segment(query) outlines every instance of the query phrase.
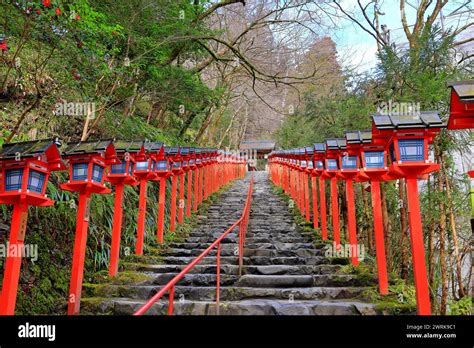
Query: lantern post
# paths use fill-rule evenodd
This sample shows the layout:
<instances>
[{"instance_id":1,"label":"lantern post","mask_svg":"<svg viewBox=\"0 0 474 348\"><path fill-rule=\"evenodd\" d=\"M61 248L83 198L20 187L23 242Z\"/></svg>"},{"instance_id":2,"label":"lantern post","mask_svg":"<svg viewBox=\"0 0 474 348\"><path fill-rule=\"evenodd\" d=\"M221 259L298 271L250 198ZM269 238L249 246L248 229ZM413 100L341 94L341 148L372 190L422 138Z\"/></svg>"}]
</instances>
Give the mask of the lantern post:
<instances>
[{"instance_id":1,"label":"lantern post","mask_svg":"<svg viewBox=\"0 0 474 348\"><path fill-rule=\"evenodd\" d=\"M157 220L157 240L159 244L163 244L164 240L165 207L166 201L166 187L167 179L172 175L171 164L171 160L167 156L165 152L165 147L163 143L159 143L155 142L150 150L153 154L155 161L155 166L154 171L156 176L154 180L160 181L159 182L158 215Z\"/></svg>"},{"instance_id":2,"label":"lantern post","mask_svg":"<svg viewBox=\"0 0 474 348\"><path fill-rule=\"evenodd\" d=\"M134 175L137 179L140 187L139 196L139 204L137 226L137 234L135 255L143 255L144 242L146 221L147 193L148 181L157 179L154 169L155 163L155 159L149 155L149 150L152 143L145 143L146 150L135 155L136 160L135 165Z\"/></svg>"},{"instance_id":3,"label":"lantern post","mask_svg":"<svg viewBox=\"0 0 474 348\"><path fill-rule=\"evenodd\" d=\"M418 114L411 114L385 115L377 114L373 116L373 137L380 139L390 151L391 163L389 169L390 179L406 177L410 235L418 313L419 315L431 315L428 279L427 275L423 234L417 182L419 178L425 178L427 174L439 170L439 165L432 162L428 155L428 146L439 131L445 126L436 112L423 112Z\"/></svg>"},{"instance_id":4,"label":"lantern post","mask_svg":"<svg viewBox=\"0 0 474 348\"><path fill-rule=\"evenodd\" d=\"M200 175L201 161L202 151L199 147L195 149L194 178L194 190L193 211L197 212L198 207L199 203L199 191Z\"/></svg>"},{"instance_id":5,"label":"lantern post","mask_svg":"<svg viewBox=\"0 0 474 348\"><path fill-rule=\"evenodd\" d=\"M324 173L323 171L323 176L330 179L331 187L331 210L333 233L333 238L337 248L340 244L340 230L339 211L338 194L337 179L338 179L337 175L339 171L339 166L338 159L341 149L345 147L345 139L326 139L326 165Z\"/></svg>"},{"instance_id":6,"label":"lantern post","mask_svg":"<svg viewBox=\"0 0 474 348\"><path fill-rule=\"evenodd\" d=\"M112 139L103 141L94 141L73 143L69 144L63 153L63 157L69 161L70 166L69 181L60 185L63 190L79 193L79 204L77 214L72 269L68 302L68 315L74 315L79 313L84 269L88 228L90 215L91 201L92 194L108 194L112 191L104 185L104 174L105 168L109 165L120 163L116 155Z\"/></svg>"},{"instance_id":7,"label":"lantern post","mask_svg":"<svg viewBox=\"0 0 474 348\"><path fill-rule=\"evenodd\" d=\"M370 188L372 204L374 230L379 288L379 293L383 295L388 294L388 279L386 265L386 259L384 235L381 200L380 187L380 181L386 180L386 175L388 171L387 162L387 152L383 143L376 139L370 138L370 143L367 138L362 144L362 148L360 154L361 167L356 180L360 182L370 181ZM368 133L364 132L365 136L368 137Z\"/></svg>"},{"instance_id":8,"label":"lantern post","mask_svg":"<svg viewBox=\"0 0 474 348\"><path fill-rule=\"evenodd\" d=\"M177 183L178 179L182 172L182 160L179 147L168 148L168 155L170 156L172 163L172 193L171 200L170 223L170 232L174 232L176 224L176 203L177 187Z\"/></svg>"},{"instance_id":9,"label":"lantern post","mask_svg":"<svg viewBox=\"0 0 474 348\"><path fill-rule=\"evenodd\" d=\"M13 212L9 238L8 251L6 256L5 267L0 297L0 315L14 315L22 258L24 254L24 242L26 231L29 206L47 207L53 205L54 201L48 198L46 194L47 183L51 172L62 170L66 168L62 161L58 148L61 144L58 139L5 144L0 151L0 204L13 204Z\"/></svg>"},{"instance_id":10,"label":"lantern post","mask_svg":"<svg viewBox=\"0 0 474 348\"><path fill-rule=\"evenodd\" d=\"M365 143L370 143L372 138L370 131L345 131L346 139L346 150L341 153L339 165L341 169L338 175L346 181L346 195L348 219L349 241L351 248L351 259L352 265L357 266L359 263L359 258L357 246L357 238L356 217L353 186L353 181L359 177L361 165L360 155L361 149L361 145Z\"/></svg>"},{"instance_id":11,"label":"lantern post","mask_svg":"<svg viewBox=\"0 0 474 348\"><path fill-rule=\"evenodd\" d=\"M308 165L308 156L306 152L306 148L299 148L300 163L300 167L299 169L301 173L302 183L302 198L303 196L302 203L303 203L302 216L304 216L307 222L311 222L310 211L309 188L309 177L308 173L311 171Z\"/></svg>"},{"instance_id":12,"label":"lantern post","mask_svg":"<svg viewBox=\"0 0 474 348\"><path fill-rule=\"evenodd\" d=\"M185 183L186 173L190 171L189 163L190 157L190 147L182 147L180 150L182 161L181 171L179 175L180 181L179 197L178 212L178 224L182 224L184 219L185 197ZM191 199L188 197L188 201Z\"/></svg>"},{"instance_id":13,"label":"lantern post","mask_svg":"<svg viewBox=\"0 0 474 348\"><path fill-rule=\"evenodd\" d=\"M195 172L197 168L196 163L195 164L196 158L195 149L193 148L189 148L189 152L188 171L187 169L188 175L187 199L186 204L186 216L187 218L191 217L192 195L193 193L192 188L194 172Z\"/></svg>"},{"instance_id":14,"label":"lantern post","mask_svg":"<svg viewBox=\"0 0 474 348\"><path fill-rule=\"evenodd\" d=\"M115 187L114 208L114 212L112 232L109 271L109 276L114 277L117 275L119 262L123 214L123 201L124 187L127 185L137 185L138 183L133 174L135 161L134 155L144 150L143 147L143 142L123 141L114 141L117 157L122 163L110 165L106 179L109 182Z\"/></svg>"},{"instance_id":15,"label":"lantern post","mask_svg":"<svg viewBox=\"0 0 474 348\"><path fill-rule=\"evenodd\" d=\"M314 168L314 147L306 147L305 150L307 165L306 171L311 181L311 196L312 200L313 220L313 228L316 229L318 228L318 211L316 179L316 174Z\"/></svg>"},{"instance_id":16,"label":"lantern post","mask_svg":"<svg viewBox=\"0 0 474 348\"><path fill-rule=\"evenodd\" d=\"M327 228L327 219L326 204L325 183L326 177L323 175L325 167L326 145L325 143L314 143L314 173L319 179L320 214L322 239L327 240L328 239Z\"/></svg>"}]
</instances>

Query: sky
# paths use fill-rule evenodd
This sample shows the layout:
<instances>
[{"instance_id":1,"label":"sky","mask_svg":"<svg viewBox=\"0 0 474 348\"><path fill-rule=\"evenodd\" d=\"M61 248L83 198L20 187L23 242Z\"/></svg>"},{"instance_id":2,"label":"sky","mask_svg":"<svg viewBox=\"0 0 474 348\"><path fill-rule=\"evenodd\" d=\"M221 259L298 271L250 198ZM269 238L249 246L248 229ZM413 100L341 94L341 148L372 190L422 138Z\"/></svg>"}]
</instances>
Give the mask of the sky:
<instances>
[{"instance_id":1,"label":"sky","mask_svg":"<svg viewBox=\"0 0 474 348\"><path fill-rule=\"evenodd\" d=\"M334 31L331 36L336 43L341 63L346 67L355 67L358 72L363 72L374 68L376 64L376 57L377 47L375 39L363 30L356 24L348 20L341 20L339 23L340 29ZM399 0L384 0L381 9L385 15L379 17L381 24L386 24L390 31L391 41L400 44L406 43L406 39L405 34L402 28L401 21ZM445 6L442 14L446 17L444 22L446 27L453 26L457 26L458 22L464 24L474 20L474 12L467 13L468 7L465 7L457 12L465 12L456 16L451 13L462 4L461 0L457 1L452 1ZM406 9L407 20L410 26L415 22L416 10L407 4ZM345 0L341 2L344 9L353 9L357 5L355 0ZM416 4L416 0L412 0L408 3ZM431 13L432 5L427 13ZM361 3L365 4L366 0ZM471 10L473 5L471 4Z\"/></svg>"}]
</instances>

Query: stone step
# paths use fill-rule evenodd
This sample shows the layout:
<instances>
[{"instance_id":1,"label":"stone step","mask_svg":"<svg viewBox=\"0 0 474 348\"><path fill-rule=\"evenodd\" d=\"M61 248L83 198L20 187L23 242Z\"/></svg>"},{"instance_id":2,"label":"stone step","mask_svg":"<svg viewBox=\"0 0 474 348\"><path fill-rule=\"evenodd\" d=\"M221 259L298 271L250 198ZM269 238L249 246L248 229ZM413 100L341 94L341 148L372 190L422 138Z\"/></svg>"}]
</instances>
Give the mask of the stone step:
<instances>
[{"instance_id":1,"label":"stone step","mask_svg":"<svg viewBox=\"0 0 474 348\"><path fill-rule=\"evenodd\" d=\"M335 272L341 267L338 265L268 265L260 266L244 265L242 268L242 274L278 275L301 275L324 274L330 274ZM159 273L178 273L188 265L147 265L130 263L123 265L127 271L150 272ZM215 264L211 264L207 265L203 264L197 264L191 269L189 273L210 274L216 274L217 268ZM228 265L221 265L220 270L221 274L225 274L238 275L239 266L235 265Z\"/></svg>"},{"instance_id":2,"label":"stone step","mask_svg":"<svg viewBox=\"0 0 474 348\"><path fill-rule=\"evenodd\" d=\"M241 287L220 287L220 301L237 301L254 298L265 298L291 300L340 299L351 299L361 297L368 288L362 287L311 287L299 288L295 287L289 288L263 288ZM89 284L84 284L84 294L94 297L117 297L146 300L149 299L162 289L162 286L150 285L138 285L126 287L119 285L108 285L104 287L99 287ZM183 286L175 286L175 299L201 301L215 301L216 297L216 286L203 287ZM168 294L165 294L164 299L168 298Z\"/></svg>"},{"instance_id":3,"label":"stone step","mask_svg":"<svg viewBox=\"0 0 474 348\"><path fill-rule=\"evenodd\" d=\"M358 301L338 300L295 300L295 301L271 299L251 299L240 301L221 301L219 308L219 314L222 315L373 315L384 314L376 309L375 305ZM112 313L118 315L131 315L143 305L144 301L118 298L100 302L84 299L82 303L84 315L89 312L107 314ZM216 315L216 306L215 302L205 301L175 301L173 315ZM153 305L145 315L166 315L168 311L168 301L162 300Z\"/></svg>"},{"instance_id":4,"label":"stone step","mask_svg":"<svg viewBox=\"0 0 474 348\"><path fill-rule=\"evenodd\" d=\"M244 275L238 279L234 286L251 287L314 287L325 286L336 287L367 286L376 284L376 279L371 279L369 280L360 278L352 275L326 274L322 275Z\"/></svg>"},{"instance_id":5,"label":"stone step","mask_svg":"<svg viewBox=\"0 0 474 348\"><path fill-rule=\"evenodd\" d=\"M333 259L327 259L326 257L316 256L310 258L293 256L291 257L278 257L256 256L249 257L243 257L243 265L313 265L332 264L345 265L349 263L349 260L345 258L341 259L337 258ZM159 260L165 264L188 264L194 260L195 256L166 256ZM238 256L221 256L221 264L229 264L238 265ZM216 260L216 256L205 256L200 260L199 264L215 264Z\"/></svg>"},{"instance_id":6,"label":"stone step","mask_svg":"<svg viewBox=\"0 0 474 348\"><path fill-rule=\"evenodd\" d=\"M324 255L324 251L320 249L303 249L305 248L290 250L262 249L256 249L244 248L244 256L284 257L298 256L303 257L321 256ZM172 256L197 256L201 254L205 249L184 249L172 248L167 250L167 255ZM238 248L237 244L226 244L226 247L221 249L221 256L232 256L238 254ZM212 256L217 255L217 249L216 247L209 251L207 255Z\"/></svg>"}]
</instances>

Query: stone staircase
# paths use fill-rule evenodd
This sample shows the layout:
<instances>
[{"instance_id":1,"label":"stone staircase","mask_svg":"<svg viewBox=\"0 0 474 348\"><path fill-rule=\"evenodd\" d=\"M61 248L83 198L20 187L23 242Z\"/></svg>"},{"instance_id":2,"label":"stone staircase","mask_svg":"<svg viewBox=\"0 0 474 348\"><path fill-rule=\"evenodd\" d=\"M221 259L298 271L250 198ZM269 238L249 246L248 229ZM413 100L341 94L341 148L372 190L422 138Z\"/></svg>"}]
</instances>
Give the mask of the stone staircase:
<instances>
[{"instance_id":1,"label":"stone staircase","mask_svg":"<svg viewBox=\"0 0 474 348\"><path fill-rule=\"evenodd\" d=\"M233 232L223 241L221 249L221 270L220 315L360 315L381 314L374 305L361 300L364 289L376 283L348 274L342 274L337 270L349 261L345 259L329 259L324 256L324 245L311 242L311 232L304 232L297 226L284 201L273 192L266 172L254 172L255 181L249 225L244 253L244 265L241 278L238 274L238 259L237 255L238 231ZM82 299L82 310L83 314L107 314L130 315L188 264L239 218L244 206L250 176L243 180L238 181L210 207L208 214L183 243L173 243L162 257L149 257L146 264L128 263L124 265L127 273L132 272L137 274L135 284L110 283L85 289L85 293L92 297ZM214 250L175 286L174 315L216 315L215 295L216 275L216 250ZM162 315L167 313L168 301L166 295L150 309L147 314Z\"/></svg>"}]
</instances>

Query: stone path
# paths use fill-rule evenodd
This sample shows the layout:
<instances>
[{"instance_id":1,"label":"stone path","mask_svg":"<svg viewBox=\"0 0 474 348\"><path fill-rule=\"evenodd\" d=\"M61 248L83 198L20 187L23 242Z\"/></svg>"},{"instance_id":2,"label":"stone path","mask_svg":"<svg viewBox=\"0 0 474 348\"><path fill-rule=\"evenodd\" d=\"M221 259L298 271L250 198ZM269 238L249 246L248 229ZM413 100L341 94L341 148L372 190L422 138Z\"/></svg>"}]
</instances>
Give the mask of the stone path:
<instances>
[{"instance_id":1,"label":"stone path","mask_svg":"<svg viewBox=\"0 0 474 348\"><path fill-rule=\"evenodd\" d=\"M304 232L295 223L284 201L273 192L266 172L254 172L255 181L249 226L245 245L243 275L239 278L238 273L237 242L237 231L229 235L223 242L221 250L221 272L220 315L361 315L379 314L374 305L359 300L367 284L352 275L346 275L336 272L347 260L336 259L339 264L326 258L322 247L311 242L310 232ZM240 215L244 205L250 177L238 181L210 207L208 215L183 243L173 243L160 264L138 265L127 265L128 269L137 272L147 280L134 285L108 285L94 296L111 297L93 301L84 300L87 311L95 313L131 314L224 232ZM214 249L210 256L206 257L188 274L175 287L175 315L215 315L216 253ZM166 297L155 304L146 314L166 314L168 302Z\"/></svg>"}]
</instances>

